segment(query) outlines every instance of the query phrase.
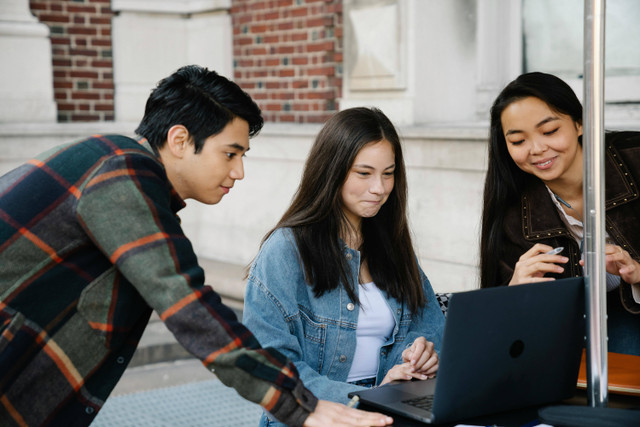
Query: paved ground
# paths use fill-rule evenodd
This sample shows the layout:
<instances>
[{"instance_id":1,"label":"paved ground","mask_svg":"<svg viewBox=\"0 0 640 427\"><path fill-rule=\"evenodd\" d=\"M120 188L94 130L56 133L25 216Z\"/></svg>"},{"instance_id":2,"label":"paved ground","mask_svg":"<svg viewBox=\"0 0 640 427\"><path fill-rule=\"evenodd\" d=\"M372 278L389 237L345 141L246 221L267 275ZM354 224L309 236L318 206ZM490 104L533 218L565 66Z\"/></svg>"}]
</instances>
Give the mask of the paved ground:
<instances>
[{"instance_id":1,"label":"paved ground","mask_svg":"<svg viewBox=\"0 0 640 427\"><path fill-rule=\"evenodd\" d=\"M257 426L262 411L259 406L246 401L239 397L234 390L225 386L212 375L207 372L198 360L189 359L130 368L125 374L116 389L94 421L91 427L147 427L172 427L176 426L187 427L205 426L212 427L230 427Z\"/></svg>"},{"instance_id":2,"label":"paved ground","mask_svg":"<svg viewBox=\"0 0 640 427\"><path fill-rule=\"evenodd\" d=\"M186 427L206 426L211 427L230 427L257 426L262 411L260 407L243 399L232 389L225 386L213 375L204 368L200 362L186 353L172 335L154 314L142 338L134 358L103 408L93 422L91 427L135 427L171 427L175 426ZM240 319L242 312L236 311Z\"/></svg>"}]
</instances>

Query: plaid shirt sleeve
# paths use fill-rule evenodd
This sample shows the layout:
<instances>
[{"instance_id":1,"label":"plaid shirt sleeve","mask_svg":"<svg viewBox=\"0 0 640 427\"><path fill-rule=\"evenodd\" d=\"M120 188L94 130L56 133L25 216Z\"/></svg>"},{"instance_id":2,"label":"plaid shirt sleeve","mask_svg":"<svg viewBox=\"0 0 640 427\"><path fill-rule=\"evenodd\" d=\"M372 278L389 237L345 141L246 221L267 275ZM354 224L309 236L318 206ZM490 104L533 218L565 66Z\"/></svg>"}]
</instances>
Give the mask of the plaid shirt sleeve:
<instances>
[{"instance_id":1,"label":"plaid shirt sleeve","mask_svg":"<svg viewBox=\"0 0 640 427\"><path fill-rule=\"evenodd\" d=\"M258 403L278 419L290 425L301 425L317 403L316 399L303 385L293 364L274 349L262 349L250 331L238 322L232 311L222 304L219 296L208 286L204 286L204 274L172 208L172 198L163 168L153 156L140 155L112 156L88 177L78 199L76 211L78 219L88 235L161 318L183 346L202 361L225 384L233 388L246 399Z\"/></svg>"}]
</instances>

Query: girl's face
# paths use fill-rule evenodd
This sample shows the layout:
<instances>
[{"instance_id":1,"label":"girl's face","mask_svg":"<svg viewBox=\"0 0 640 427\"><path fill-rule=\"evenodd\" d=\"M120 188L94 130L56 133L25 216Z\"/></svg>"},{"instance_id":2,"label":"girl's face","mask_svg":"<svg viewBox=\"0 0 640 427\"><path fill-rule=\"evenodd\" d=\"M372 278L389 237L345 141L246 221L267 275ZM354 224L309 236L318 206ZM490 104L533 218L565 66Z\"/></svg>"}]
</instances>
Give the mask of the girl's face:
<instances>
[{"instance_id":1,"label":"girl's face","mask_svg":"<svg viewBox=\"0 0 640 427\"><path fill-rule=\"evenodd\" d=\"M578 141L578 137L582 134L582 126L574 121L570 116L555 112L543 101L534 97L528 97L516 101L507 106L501 114L501 122L509 154L520 169L537 177L548 184L560 179L582 179L582 148Z\"/></svg>"},{"instance_id":2,"label":"girl's face","mask_svg":"<svg viewBox=\"0 0 640 427\"><path fill-rule=\"evenodd\" d=\"M381 141L367 144L356 156L341 190L341 195L344 212L351 224L358 229L362 218L375 216L386 201L394 186L395 156L391 143L385 139Z\"/></svg>"}]
</instances>

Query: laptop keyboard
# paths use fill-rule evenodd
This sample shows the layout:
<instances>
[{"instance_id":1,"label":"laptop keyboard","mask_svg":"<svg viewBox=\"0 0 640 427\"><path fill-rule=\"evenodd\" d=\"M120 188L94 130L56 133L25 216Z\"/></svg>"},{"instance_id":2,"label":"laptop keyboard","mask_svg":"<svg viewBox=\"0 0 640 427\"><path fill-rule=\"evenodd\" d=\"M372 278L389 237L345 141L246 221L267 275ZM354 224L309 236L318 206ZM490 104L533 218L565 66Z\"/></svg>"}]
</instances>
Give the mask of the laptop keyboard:
<instances>
[{"instance_id":1,"label":"laptop keyboard","mask_svg":"<svg viewBox=\"0 0 640 427\"><path fill-rule=\"evenodd\" d=\"M433 395L429 395L406 400L404 400L401 402L424 410L431 411L432 409L434 397Z\"/></svg>"}]
</instances>

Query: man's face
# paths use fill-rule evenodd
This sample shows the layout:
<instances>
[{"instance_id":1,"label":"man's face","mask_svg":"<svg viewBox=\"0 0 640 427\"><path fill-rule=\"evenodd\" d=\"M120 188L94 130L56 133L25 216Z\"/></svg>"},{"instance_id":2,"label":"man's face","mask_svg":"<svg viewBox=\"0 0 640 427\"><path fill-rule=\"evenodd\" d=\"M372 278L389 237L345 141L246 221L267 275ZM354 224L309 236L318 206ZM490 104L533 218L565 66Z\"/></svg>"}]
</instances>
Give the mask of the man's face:
<instances>
[{"instance_id":1,"label":"man's face","mask_svg":"<svg viewBox=\"0 0 640 427\"><path fill-rule=\"evenodd\" d=\"M244 178L243 157L244 153L249 150L249 127L247 121L236 117L219 133L206 139L203 148L199 153L195 154L193 143L184 151L184 155L176 164L175 172L171 180L174 187L180 196L184 199L193 199L206 204L217 204L230 190L236 181Z\"/></svg>"}]
</instances>

